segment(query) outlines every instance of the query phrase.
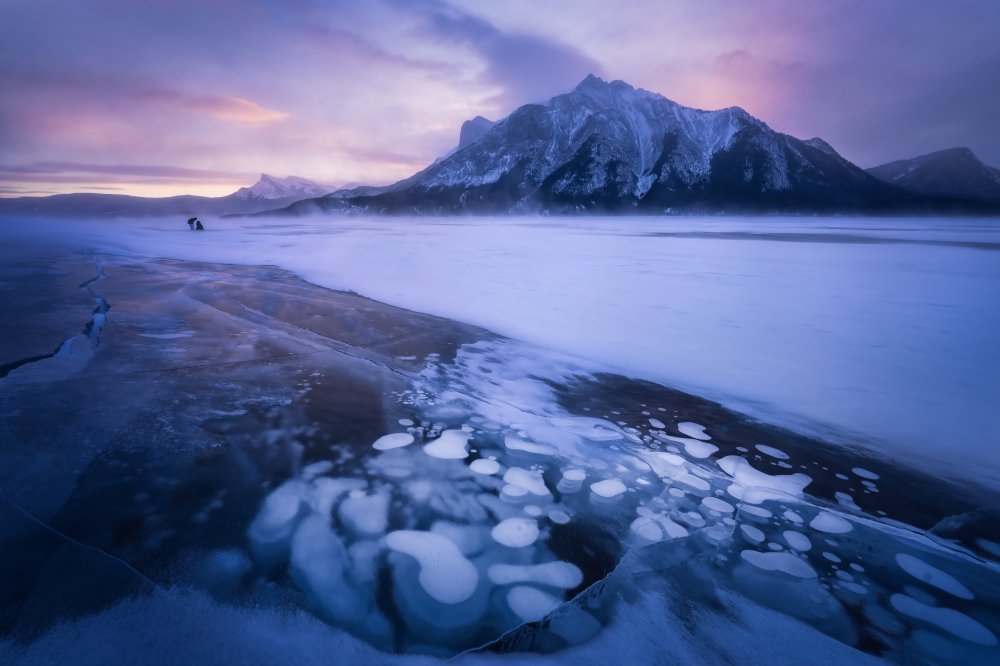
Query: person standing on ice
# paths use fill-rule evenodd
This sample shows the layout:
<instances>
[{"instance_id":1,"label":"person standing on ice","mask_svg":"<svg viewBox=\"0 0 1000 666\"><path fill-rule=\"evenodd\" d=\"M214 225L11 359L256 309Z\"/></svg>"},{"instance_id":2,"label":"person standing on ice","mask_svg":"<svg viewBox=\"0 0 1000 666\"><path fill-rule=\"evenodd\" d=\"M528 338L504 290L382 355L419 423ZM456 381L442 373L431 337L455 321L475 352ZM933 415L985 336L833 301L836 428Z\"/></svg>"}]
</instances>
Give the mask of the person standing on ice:
<instances>
[{"instance_id":1,"label":"person standing on ice","mask_svg":"<svg viewBox=\"0 0 1000 666\"><path fill-rule=\"evenodd\" d=\"M187 224L188 224L190 230L195 230L195 223L198 219L196 217L192 217L187 220Z\"/></svg>"}]
</instances>

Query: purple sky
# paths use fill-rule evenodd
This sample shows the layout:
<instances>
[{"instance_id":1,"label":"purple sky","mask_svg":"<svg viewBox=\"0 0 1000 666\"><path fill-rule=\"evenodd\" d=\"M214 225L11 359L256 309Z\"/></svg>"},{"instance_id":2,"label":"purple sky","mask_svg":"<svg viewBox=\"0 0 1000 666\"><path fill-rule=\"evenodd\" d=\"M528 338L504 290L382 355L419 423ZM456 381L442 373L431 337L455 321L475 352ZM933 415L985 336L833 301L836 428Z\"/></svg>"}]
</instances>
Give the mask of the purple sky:
<instances>
[{"instance_id":1,"label":"purple sky","mask_svg":"<svg viewBox=\"0 0 1000 666\"><path fill-rule=\"evenodd\" d=\"M820 135L850 159L866 167L947 147L968 146L989 164L1000 165L1000 2L994 0L828 0L566 1L378 0L363 3L325 0L2 0L0 18L0 196L78 191L163 195L182 193L223 194L253 182L260 171L327 181L385 183L409 175L456 145L461 122L478 114L497 120L521 104L568 91L589 72L655 91L683 104L706 109L740 105L778 130L804 138Z\"/></svg>"}]
</instances>

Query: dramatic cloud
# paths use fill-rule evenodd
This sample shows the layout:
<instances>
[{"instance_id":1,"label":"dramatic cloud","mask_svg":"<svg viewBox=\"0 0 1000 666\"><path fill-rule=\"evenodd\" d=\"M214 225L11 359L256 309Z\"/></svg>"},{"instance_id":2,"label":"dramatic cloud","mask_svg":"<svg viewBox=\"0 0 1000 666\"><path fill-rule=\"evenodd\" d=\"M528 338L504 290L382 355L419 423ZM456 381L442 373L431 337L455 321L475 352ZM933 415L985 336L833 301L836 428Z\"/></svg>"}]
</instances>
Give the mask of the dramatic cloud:
<instances>
[{"instance_id":1,"label":"dramatic cloud","mask_svg":"<svg viewBox=\"0 0 1000 666\"><path fill-rule=\"evenodd\" d=\"M456 145L461 122L476 115L499 119L517 107L569 90L588 73L625 80L688 105L706 108L740 105L778 130L804 137L821 136L863 167L961 144L970 147L986 161L1000 167L1000 87L995 84L1000 65L1000 3L982 0L924 3L906 0L803 2L788 0L569 1L379 0L363 3L332 0L231 0L207 3L194 0L49 0L42 2L14 0L0 4L0 151L4 164L0 196L41 191L124 187L130 193L229 192L261 171L300 175L328 182L389 182L409 175ZM111 171L30 171L42 162L110 165ZM176 174L130 171L132 165L169 165Z\"/></svg>"}]
</instances>

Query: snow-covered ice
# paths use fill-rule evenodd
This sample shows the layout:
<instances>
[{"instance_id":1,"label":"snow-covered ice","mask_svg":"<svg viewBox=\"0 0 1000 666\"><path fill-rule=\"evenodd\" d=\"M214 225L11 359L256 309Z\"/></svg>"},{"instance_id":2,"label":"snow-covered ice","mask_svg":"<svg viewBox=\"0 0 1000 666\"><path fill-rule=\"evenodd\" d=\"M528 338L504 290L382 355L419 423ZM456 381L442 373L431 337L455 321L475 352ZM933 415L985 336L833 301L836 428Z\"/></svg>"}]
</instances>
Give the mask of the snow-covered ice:
<instances>
[{"instance_id":1,"label":"snow-covered ice","mask_svg":"<svg viewBox=\"0 0 1000 666\"><path fill-rule=\"evenodd\" d=\"M474 219L374 219L350 218L214 220L208 234L188 234L175 219L131 221L125 234L119 221L63 222L36 220L17 233L80 243L97 251L204 261L280 265L324 286L353 290L382 301L467 322L714 399L758 417L842 443L873 447L929 470L1000 485L989 433L1000 431L1000 350L990 333L1000 327L1000 268L990 247L1000 234L991 220L832 218L828 219L654 218L551 219L478 217ZM588 266L584 274L567 266Z\"/></svg>"}]
</instances>

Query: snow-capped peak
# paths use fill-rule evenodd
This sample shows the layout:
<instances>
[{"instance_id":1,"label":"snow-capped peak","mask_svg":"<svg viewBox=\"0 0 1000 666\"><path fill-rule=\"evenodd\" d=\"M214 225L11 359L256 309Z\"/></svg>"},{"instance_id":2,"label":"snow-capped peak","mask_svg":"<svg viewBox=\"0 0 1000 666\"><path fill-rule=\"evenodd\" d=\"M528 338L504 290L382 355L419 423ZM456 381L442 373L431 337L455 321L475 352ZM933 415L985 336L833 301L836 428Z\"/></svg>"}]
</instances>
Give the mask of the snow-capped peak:
<instances>
[{"instance_id":1,"label":"snow-capped peak","mask_svg":"<svg viewBox=\"0 0 1000 666\"><path fill-rule=\"evenodd\" d=\"M334 189L304 178L293 176L281 178L262 173L257 183L250 187L241 188L231 196L238 199L264 199L269 200L318 197L328 193Z\"/></svg>"}]
</instances>

